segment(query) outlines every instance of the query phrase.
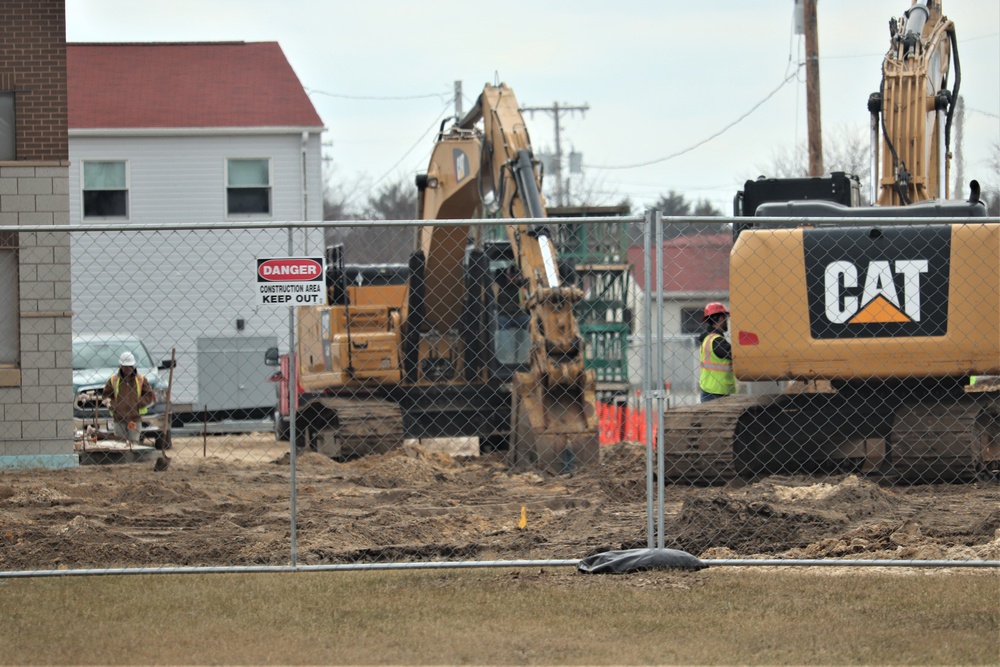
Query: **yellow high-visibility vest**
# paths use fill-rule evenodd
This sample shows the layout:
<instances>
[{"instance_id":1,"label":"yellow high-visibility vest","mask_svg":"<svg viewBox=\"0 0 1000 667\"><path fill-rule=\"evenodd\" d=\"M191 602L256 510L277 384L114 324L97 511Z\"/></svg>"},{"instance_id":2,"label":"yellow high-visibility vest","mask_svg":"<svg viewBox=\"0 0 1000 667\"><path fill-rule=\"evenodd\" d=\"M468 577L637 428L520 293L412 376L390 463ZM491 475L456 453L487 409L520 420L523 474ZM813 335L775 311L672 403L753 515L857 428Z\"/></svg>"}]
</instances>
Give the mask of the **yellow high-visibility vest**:
<instances>
[{"instance_id":1,"label":"yellow high-visibility vest","mask_svg":"<svg viewBox=\"0 0 1000 667\"><path fill-rule=\"evenodd\" d=\"M137 373L136 376L136 381L137 397L141 398L141 393L144 376ZM119 395L120 375L116 373L113 375L114 387L114 395L116 399ZM148 407L144 406L139 408L139 414L144 415L148 413ZM113 410L112 412L112 418L113 416Z\"/></svg>"},{"instance_id":2,"label":"yellow high-visibility vest","mask_svg":"<svg viewBox=\"0 0 1000 667\"><path fill-rule=\"evenodd\" d=\"M716 333L711 333L703 340L700 354L701 368L699 385L702 390L709 393L719 395L727 395L736 393L736 384L733 369L733 363L731 359L723 359L715 355L712 346L713 340L721 335Z\"/></svg>"}]
</instances>

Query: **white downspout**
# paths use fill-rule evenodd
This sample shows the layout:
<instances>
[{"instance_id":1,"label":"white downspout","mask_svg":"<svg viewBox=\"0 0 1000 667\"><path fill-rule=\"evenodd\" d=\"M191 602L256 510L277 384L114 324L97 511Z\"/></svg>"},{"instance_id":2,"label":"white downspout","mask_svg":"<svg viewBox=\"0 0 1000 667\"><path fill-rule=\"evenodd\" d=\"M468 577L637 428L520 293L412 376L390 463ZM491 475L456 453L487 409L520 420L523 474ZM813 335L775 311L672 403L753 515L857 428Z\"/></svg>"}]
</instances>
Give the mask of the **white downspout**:
<instances>
[{"instance_id":1,"label":"white downspout","mask_svg":"<svg viewBox=\"0 0 1000 667\"><path fill-rule=\"evenodd\" d=\"M301 135L300 156L300 172L301 194L301 221L307 221L308 209L307 162L307 150L309 135L308 131L303 131ZM309 252L308 242L309 234L309 229L303 229L303 255L308 256Z\"/></svg>"}]
</instances>

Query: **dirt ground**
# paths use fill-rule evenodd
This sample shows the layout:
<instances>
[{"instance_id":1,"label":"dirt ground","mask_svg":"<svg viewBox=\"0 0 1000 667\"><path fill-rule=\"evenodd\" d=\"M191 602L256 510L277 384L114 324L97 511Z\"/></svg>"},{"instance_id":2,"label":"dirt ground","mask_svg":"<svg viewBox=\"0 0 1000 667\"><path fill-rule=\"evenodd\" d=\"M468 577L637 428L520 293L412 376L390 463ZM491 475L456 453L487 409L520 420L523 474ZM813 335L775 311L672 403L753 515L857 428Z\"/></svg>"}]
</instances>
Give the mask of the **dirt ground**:
<instances>
[{"instance_id":1,"label":"dirt ground","mask_svg":"<svg viewBox=\"0 0 1000 667\"><path fill-rule=\"evenodd\" d=\"M297 556L299 564L447 560L576 559L601 551L646 546L645 450L640 444L622 443L602 448L601 463L567 477L508 471L499 455L455 458L411 445L391 453L341 464L313 452L297 456ZM156 472L152 461L57 470L0 471L0 571L40 569L163 566L282 565L290 563L290 469L286 443L276 443L271 433L175 438L168 469ZM665 545L705 558L766 557L1000 560L1000 485L988 483L961 485L882 486L857 476L822 477L773 477L755 483L713 487L669 486L665 494Z\"/></svg>"}]
</instances>

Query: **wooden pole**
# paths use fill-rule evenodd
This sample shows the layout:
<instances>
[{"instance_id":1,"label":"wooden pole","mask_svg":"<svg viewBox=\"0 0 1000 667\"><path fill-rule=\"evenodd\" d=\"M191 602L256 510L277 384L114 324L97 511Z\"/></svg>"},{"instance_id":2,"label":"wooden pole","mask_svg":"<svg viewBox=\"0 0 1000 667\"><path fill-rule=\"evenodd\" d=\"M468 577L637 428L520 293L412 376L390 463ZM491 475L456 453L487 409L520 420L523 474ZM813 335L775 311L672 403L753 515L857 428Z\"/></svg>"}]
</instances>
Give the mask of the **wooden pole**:
<instances>
[{"instance_id":1,"label":"wooden pole","mask_svg":"<svg viewBox=\"0 0 1000 667\"><path fill-rule=\"evenodd\" d=\"M813 177L822 177L825 173L823 162L820 92L818 53L817 0L804 0L804 17L806 64L806 88L809 162L809 174Z\"/></svg>"}]
</instances>

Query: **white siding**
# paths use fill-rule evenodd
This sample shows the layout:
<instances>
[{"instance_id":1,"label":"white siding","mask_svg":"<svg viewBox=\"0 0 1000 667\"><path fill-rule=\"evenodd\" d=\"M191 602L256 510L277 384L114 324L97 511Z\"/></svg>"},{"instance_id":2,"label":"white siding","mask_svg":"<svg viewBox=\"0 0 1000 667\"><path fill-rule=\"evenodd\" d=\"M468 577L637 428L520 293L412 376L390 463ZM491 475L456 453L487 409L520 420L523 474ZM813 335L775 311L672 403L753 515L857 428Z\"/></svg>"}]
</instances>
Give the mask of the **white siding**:
<instances>
[{"instance_id":1,"label":"white siding","mask_svg":"<svg viewBox=\"0 0 1000 667\"><path fill-rule=\"evenodd\" d=\"M130 177L130 221L145 224L179 222L225 221L225 162L227 158L270 158L272 171L272 215L268 218L281 221L322 220L322 187L320 141L319 134L311 134L306 148L308 211L304 211L301 171L301 138L300 134L278 135L246 135L216 136L96 137L70 137L70 166L69 181L71 223L80 223L82 214L81 161L107 159L128 161Z\"/></svg>"},{"instance_id":2,"label":"white siding","mask_svg":"<svg viewBox=\"0 0 1000 667\"><path fill-rule=\"evenodd\" d=\"M276 307L257 307L253 291L254 259L259 256L284 256L288 254L287 230L261 231L118 233L73 233L72 242L73 332L126 331L140 336L157 360L169 358L171 347L177 347L178 365L174 375L174 401L199 405L196 354L198 337L237 335L236 319L245 319L244 336L277 336L283 346L288 342L288 309ZM280 221L319 221L322 216L320 135L311 134L306 145L306 192L302 187L302 143L300 134L169 137L70 137L70 224L81 224L81 162L88 159L128 160L129 166L129 223L136 224L225 222L225 158L267 158L271 159L272 215L264 218ZM295 232L295 253L323 254L322 233L316 229L307 235Z\"/></svg>"}]
</instances>

